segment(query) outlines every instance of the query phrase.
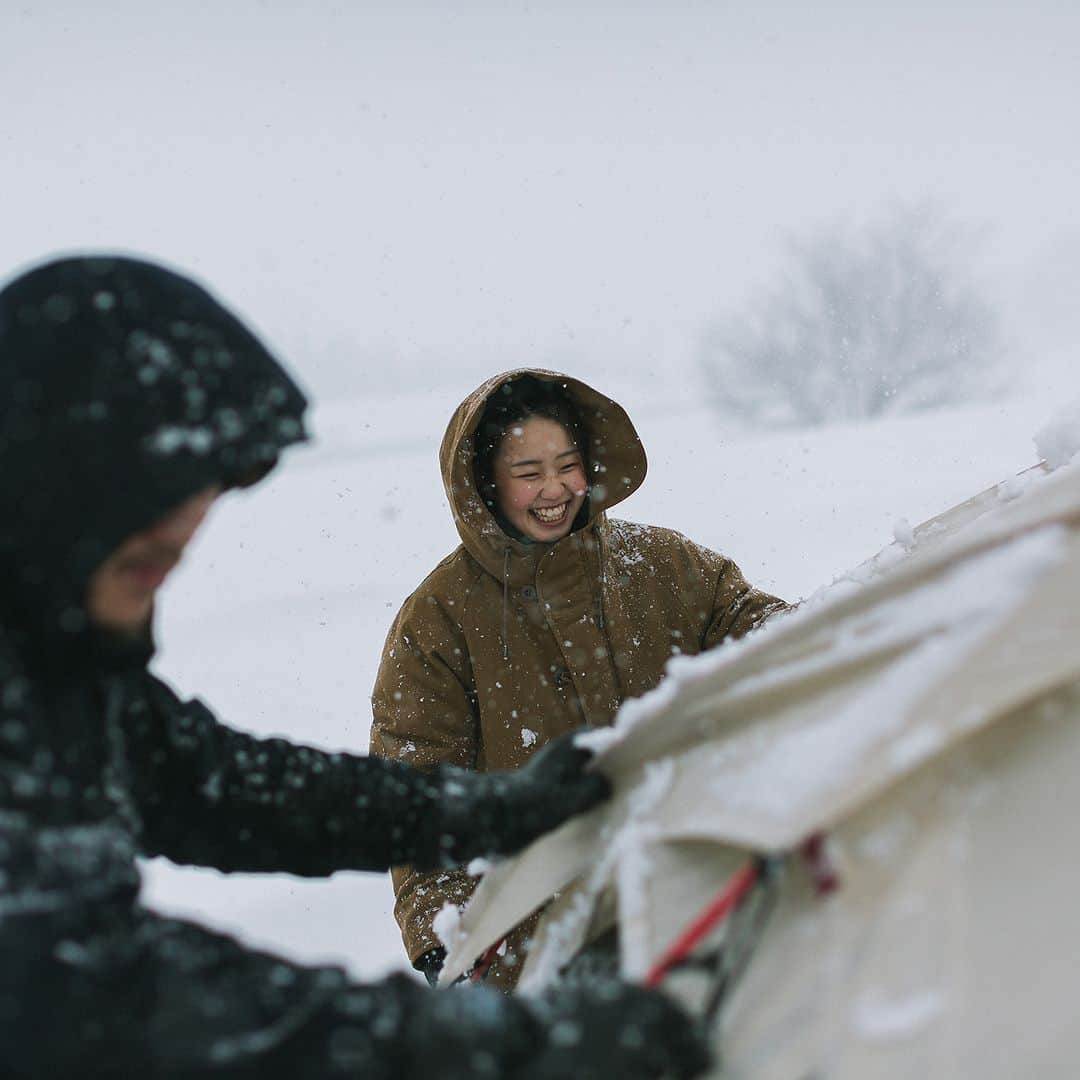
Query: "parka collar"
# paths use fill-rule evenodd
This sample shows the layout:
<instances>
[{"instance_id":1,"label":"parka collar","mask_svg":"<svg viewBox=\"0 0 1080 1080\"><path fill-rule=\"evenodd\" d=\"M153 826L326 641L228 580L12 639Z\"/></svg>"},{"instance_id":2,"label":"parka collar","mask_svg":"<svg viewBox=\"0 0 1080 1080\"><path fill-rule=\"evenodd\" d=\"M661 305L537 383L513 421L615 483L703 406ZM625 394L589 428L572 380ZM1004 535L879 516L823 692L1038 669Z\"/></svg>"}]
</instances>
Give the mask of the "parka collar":
<instances>
[{"instance_id":1,"label":"parka collar","mask_svg":"<svg viewBox=\"0 0 1080 1080\"><path fill-rule=\"evenodd\" d=\"M648 467L645 451L630 419L620 405L581 381L554 371L526 368L503 373L489 379L465 399L452 416L440 446L440 465L445 489L459 535L468 552L493 576L514 586L533 581L539 561L574 539L574 533L553 545L519 541L507 536L477 491L474 463L474 437L487 399L508 381L525 375L560 383L579 409L588 433L589 503L587 530L592 531L610 508L628 498L643 482Z\"/></svg>"}]
</instances>

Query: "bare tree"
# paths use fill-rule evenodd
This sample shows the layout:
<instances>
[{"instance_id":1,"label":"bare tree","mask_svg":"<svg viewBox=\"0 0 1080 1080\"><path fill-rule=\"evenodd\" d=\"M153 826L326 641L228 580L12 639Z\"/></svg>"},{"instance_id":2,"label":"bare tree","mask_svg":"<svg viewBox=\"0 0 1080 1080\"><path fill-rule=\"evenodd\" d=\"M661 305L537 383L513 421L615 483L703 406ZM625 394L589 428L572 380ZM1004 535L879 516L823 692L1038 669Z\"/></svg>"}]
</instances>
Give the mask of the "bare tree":
<instances>
[{"instance_id":1,"label":"bare tree","mask_svg":"<svg viewBox=\"0 0 1080 1080\"><path fill-rule=\"evenodd\" d=\"M779 286L764 294L748 316L710 326L701 341L701 363L713 402L723 414L754 423L772 425L813 425L923 409L975 398L997 386L1002 353L994 311L979 292L970 273L970 239L931 209L904 207L860 230L833 225L789 242L789 267Z\"/></svg>"}]
</instances>

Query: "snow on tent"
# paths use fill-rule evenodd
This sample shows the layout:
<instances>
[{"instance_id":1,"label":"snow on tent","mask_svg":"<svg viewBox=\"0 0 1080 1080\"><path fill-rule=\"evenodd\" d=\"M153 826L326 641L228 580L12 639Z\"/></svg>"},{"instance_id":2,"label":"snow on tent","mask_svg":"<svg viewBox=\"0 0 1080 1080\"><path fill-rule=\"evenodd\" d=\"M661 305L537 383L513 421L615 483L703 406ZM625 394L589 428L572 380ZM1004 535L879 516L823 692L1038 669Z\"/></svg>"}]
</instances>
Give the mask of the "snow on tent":
<instances>
[{"instance_id":1,"label":"snow on tent","mask_svg":"<svg viewBox=\"0 0 1080 1080\"><path fill-rule=\"evenodd\" d=\"M783 1080L931 1076L1073 1076L1080 1061L1080 1033L1074 1018L1080 989L1077 832L1080 802L1080 459L1060 467L1043 447L1047 462L921 525L845 579L749 638L702 657L678 659L657 691L623 707L612 730L590 735L617 787L613 802L488 871L460 922L442 980L454 981L523 917L547 903L520 981L524 992L548 986L575 955L617 927L618 959L625 977L655 979L700 1009L711 996L721 1075ZM705 977L670 953L704 911L692 955L714 965ZM707 914L718 898L740 901L715 926Z\"/></svg>"}]
</instances>

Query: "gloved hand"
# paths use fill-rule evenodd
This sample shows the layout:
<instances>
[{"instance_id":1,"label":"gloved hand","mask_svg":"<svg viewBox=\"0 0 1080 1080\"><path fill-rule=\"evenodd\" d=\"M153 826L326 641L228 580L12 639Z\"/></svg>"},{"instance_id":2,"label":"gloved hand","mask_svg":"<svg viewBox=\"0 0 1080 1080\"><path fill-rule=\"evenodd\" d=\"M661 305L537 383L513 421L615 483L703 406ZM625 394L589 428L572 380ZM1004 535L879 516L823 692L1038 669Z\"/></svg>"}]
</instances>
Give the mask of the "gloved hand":
<instances>
[{"instance_id":1,"label":"gloved hand","mask_svg":"<svg viewBox=\"0 0 1080 1080\"><path fill-rule=\"evenodd\" d=\"M395 1075L455 1080L658 1080L662 1077L688 1080L700 1076L711 1064L707 1048L689 1016L665 994L609 980L559 984L540 997L506 996L488 988L469 984L450 992L425 991L411 982L410 1003L397 1013L400 1023Z\"/></svg>"},{"instance_id":2,"label":"gloved hand","mask_svg":"<svg viewBox=\"0 0 1080 1080\"><path fill-rule=\"evenodd\" d=\"M573 816L590 809L611 795L610 782L600 773L586 769L593 752L574 744L582 728L553 741L517 771L478 773L442 765L429 776L435 790L434 806L422 823L413 861L419 869L462 864L475 857L514 853Z\"/></svg>"},{"instance_id":3,"label":"gloved hand","mask_svg":"<svg viewBox=\"0 0 1080 1080\"><path fill-rule=\"evenodd\" d=\"M511 1073L512 1080L612 1080L654 1080L663 1076L685 1080L702 1075L710 1065L710 1052L690 1017L671 999L663 993L612 980L554 987L540 998L527 1004L544 1029L544 1043L528 1062Z\"/></svg>"},{"instance_id":4,"label":"gloved hand","mask_svg":"<svg viewBox=\"0 0 1080 1080\"><path fill-rule=\"evenodd\" d=\"M446 948L438 946L429 950L416 959L413 964L414 969L423 974L429 986L436 987L441 970L446 960L447 952Z\"/></svg>"}]
</instances>

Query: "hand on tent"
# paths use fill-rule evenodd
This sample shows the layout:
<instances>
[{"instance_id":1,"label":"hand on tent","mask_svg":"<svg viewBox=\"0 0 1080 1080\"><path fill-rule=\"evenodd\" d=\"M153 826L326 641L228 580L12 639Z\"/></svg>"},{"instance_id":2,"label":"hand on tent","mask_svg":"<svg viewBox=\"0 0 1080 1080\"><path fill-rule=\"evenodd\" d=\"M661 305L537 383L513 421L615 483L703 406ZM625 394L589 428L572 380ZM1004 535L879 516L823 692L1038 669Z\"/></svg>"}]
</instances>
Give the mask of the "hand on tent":
<instances>
[{"instance_id":1,"label":"hand on tent","mask_svg":"<svg viewBox=\"0 0 1080 1080\"><path fill-rule=\"evenodd\" d=\"M446 947L438 946L427 951L414 961L413 965L414 969L423 974L429 986L434 987L438 986L438 979L447 955Z\"/></svg>"},{"instance_id":2,"label":"hand on tent","mask_svg":"<svg viewBox=\"0 0 1080 1080\"><path fill-rule=\"evenodd\" d=\"M519 770L490 773L477 773L446 766L439 767L431 777L437 788L436 807L420 838L414 863L420 868L461 864L477 856L502 855L514 853L573 816L585 812L610 797L611 783L600 773L588 768L593 752L574 744L580 729L551 742Z\"/></svg>"}]
</instances>

